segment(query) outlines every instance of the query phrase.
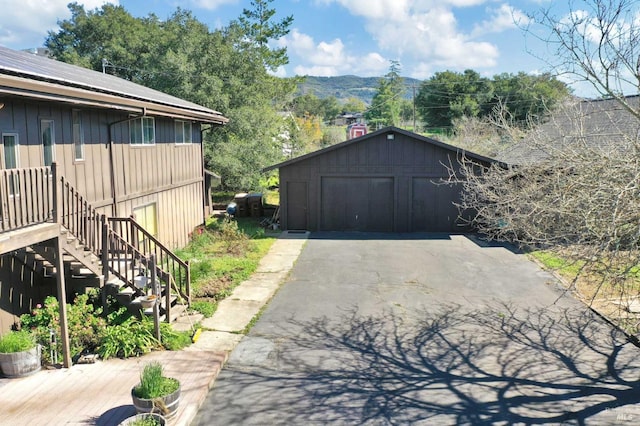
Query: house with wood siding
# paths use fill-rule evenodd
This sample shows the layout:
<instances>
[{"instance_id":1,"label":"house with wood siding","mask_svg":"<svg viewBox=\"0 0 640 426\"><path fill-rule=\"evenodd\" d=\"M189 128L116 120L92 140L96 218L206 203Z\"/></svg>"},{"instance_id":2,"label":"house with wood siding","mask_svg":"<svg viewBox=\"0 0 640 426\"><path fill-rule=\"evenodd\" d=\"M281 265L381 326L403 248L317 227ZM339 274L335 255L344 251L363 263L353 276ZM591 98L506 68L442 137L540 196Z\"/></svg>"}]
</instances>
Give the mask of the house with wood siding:
<instances>
[{"instance_id":1,"label":"house with wood siding","mask_svg":"<svg viewBox=\"0 0 640 426\"><path fill-rule=\"evenodd\" d=\"M192 230L204 221L206 188L202 145L203 133L225 124L228 120L219 112L116 77L27 53L0 47L0 260L0 332L9 329L20 314L28 312L48 295L56 295L61 300L71 299L71 293L78 291L71 277L82 275L93 278L95 285L104 288L115 279L132 288L133 296L141 294L133 276L152 275L161 285L166 319L176 300L189 302L189 265L175 256L171 250L185 245Z\"/></svg>"}]
</instances>

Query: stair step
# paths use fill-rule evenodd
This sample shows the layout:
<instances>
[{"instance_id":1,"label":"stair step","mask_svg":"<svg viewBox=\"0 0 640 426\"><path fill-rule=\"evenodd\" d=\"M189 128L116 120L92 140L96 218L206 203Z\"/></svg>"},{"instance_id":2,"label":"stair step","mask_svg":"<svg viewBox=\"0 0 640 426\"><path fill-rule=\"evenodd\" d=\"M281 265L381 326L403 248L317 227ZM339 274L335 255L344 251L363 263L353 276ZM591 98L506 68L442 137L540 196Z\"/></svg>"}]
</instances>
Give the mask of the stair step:
<instances>
[{"instance_id":1,"label":"stair step","mask_svg":"<svg viewBox=\"0 0 640 426\"><path fill-rule=\"evenodd\" d=\"M83 266L80 267L72 269L72 276L74 277L87 276L91 276L96 275L92 270Z\"/></svg>"},{"instance_id":2,"label":"stair step","mask_svg":"<svg viewBox=\"0 0 640 426\"><path fill-rule=\"evenodd\" d=\"M188 309L187 305L180 304L176 304L171 306L171 317L170 321L172 322L176 320L180 316ZM145 315L149 316L153 316L153 308L152 308L142 310ZM166 310L163 309L164 313L161 314L159 318L161 322L166 321Z\"/></svg>"}]
</instances>

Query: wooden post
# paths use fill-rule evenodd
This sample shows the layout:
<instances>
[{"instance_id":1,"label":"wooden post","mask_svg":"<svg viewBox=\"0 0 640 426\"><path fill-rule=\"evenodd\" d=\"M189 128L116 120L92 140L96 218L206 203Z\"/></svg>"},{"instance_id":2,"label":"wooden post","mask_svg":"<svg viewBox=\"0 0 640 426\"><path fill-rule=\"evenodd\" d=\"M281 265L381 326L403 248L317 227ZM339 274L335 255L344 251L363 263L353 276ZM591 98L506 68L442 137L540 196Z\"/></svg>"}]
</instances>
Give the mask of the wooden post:
<instances>
[{"instance_id":1,"label":"wooden post","mask_svg":"<svg viewBox=\"0 0 640 426\"><path fill-rule=\"evenodd\" d=\"M108 239L109 237L109 233L108 222L105 215L103 213L100 217L102 238L101 251L101 255L102 271L103 277L105 284L109 279L109 255L109 243Z\"/></svg>"},{"instance_id":2,"label":"wooden post","mask_svg":"<svg viewBox=\"0 0 640 426\"><path fill-rule=\"evenodd\" d=\"M152 294L156 296L155 299L156 302L153 307L154 331L154 335L159 342L161 340L160 329L160 320L159 316L161 295L159 289L156 272L155 255L151 254L149 257L148 265L151 271L151 278Z\"/></svg>"},{"instance_id":3,"label":"wooden post","mask_svg":"<svg viewBox=\"0 0 640 426\"><path fill-rule=\"evenodd\" d=\"M55 242L56 248L55 253L56 259L56 274L59 308L60 322L61 340L63 356L63 366L66 368L70 368L72 363L71 359L69 338L68 329L68 323L66 305L66 291L64 273L64 265L62 253L62 244L61 237L56 237Z\"/></svg>"},{"instance_id":4,"label":"wooden post","mask_svg":"<svg viewBox=\"0 0 640 426\"><path fill-rule=\"evenodd\" d=\"M52 202L53 206L52 207L53 219L54 223L61 223L61 204L62 200L61 193L61 188L58 181L58 176L57 163L53 162L51 166L53 187L52 190Z\"/></svg>"},{"instance_id":5,"label":"wooden post","mask_svg":"<svg viewBox=\"0 0 640 426\"><path fill-rule=\"evenodd\" d=\"M139 251L146 255L147 254L143 248L142 250L139 246L139 236L134 223L135 219L135 215L131 215L130 214L128 223L130 228L126 231L129 233L129 237L127 238L130 242L132 246L136 248Z\"/></svg>"},{"instance_id":6,"label":"wooden post","mask_svg":"<svg viewBox=\"0 0 640 426\"><path fill-rule=\"evenodd\" d=\"M190 272L190 265L189 261L185 261L186 267L186 275L185 279L186 281L185 291L187 296L187 306L190 307L191 305L191 294L190 281L191 277Z\"/></svg>"}]
</instances>

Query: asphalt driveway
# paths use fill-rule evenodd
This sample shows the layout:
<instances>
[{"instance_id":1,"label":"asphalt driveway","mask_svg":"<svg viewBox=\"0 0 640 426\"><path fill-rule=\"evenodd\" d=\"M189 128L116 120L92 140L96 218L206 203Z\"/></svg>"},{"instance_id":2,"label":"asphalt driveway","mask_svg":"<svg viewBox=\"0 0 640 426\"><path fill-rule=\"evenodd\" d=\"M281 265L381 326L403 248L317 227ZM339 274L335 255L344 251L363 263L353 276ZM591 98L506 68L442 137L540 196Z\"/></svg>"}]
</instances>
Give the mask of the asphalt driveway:
<instances>
[{"instance_id":1,"label":"asphalt driveway","mask_svg":"<svg viewBox=\"0 0 640 426\"><path fill-rule=\"evenodd\" d=\"M622 335L563 290L552 277L522 256L500 246L490 246L464 236L313 233L290 275L251 331L235 349L195 421L195 425L342 424L631 424L640 422L640 351Z\"/></svg>"}]
</instances>

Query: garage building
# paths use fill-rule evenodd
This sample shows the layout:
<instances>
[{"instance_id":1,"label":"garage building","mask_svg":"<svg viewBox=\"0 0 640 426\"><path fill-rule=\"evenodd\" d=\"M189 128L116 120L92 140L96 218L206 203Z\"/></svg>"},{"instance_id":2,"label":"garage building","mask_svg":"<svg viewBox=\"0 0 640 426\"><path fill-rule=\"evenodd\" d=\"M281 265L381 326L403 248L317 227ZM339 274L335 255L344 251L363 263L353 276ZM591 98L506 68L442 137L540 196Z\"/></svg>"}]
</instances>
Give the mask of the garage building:
<instances>
[{"instance_id":1,"label":"garage building","mask_svg":"<svg viewBox=\"0 0 640 426\"><path fill-rule=\"evenodd\" d=\"M454 203L459 200L461 188L457 185L444 183L450 174L446 165L456 165L463 153L468 158L485 165L496 161L417 134L393 127L389 127L270 167L266 171L279 169L280 187L280 225L283 230L393 232L462 232L467 230L458 218L459 212Z\"/></svg>"}]
</instances>

